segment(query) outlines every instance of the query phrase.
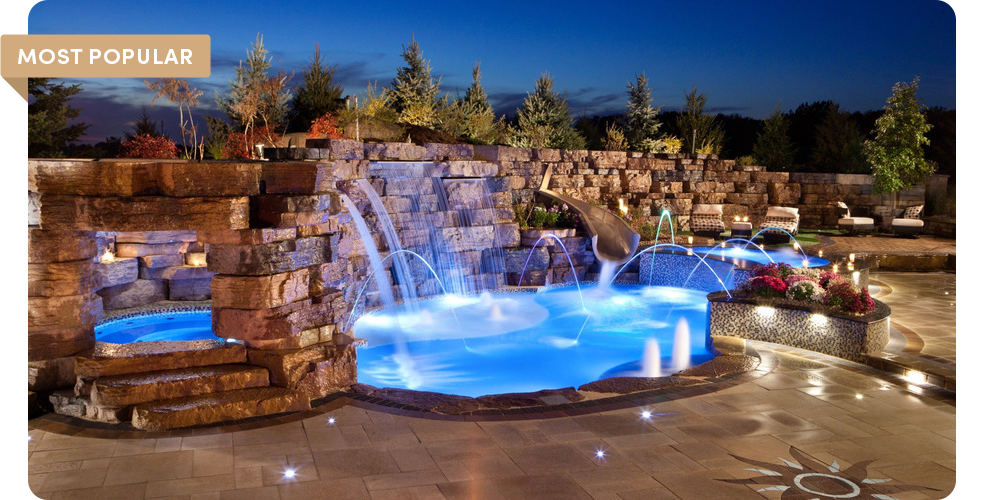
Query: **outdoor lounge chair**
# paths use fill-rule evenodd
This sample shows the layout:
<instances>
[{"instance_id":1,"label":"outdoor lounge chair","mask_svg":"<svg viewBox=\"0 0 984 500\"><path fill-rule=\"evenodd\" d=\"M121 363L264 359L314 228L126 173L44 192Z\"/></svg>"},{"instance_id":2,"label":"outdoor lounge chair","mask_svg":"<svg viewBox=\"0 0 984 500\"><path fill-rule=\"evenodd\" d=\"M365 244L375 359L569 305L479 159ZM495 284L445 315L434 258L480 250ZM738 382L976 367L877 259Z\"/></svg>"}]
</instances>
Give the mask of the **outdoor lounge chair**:
<instances>
[{"instance_id":1,"label":"outdoor lounge chair","mask_svg":"<svg viewBox=\"0 0 984 500\"><path fill-rule=\"evenodd\" d=\"M759 226L760 230L769 227L780 228L768 230L763 233L764 238L767 243L781 243L788 242L791 235L795 236L798 232L799 219L798 208L792 207L770 206L767 211L765 219Z\"/></svg>"},{"instance_id":2,"label":"outdoor lounge chair","mask_svg":"<svg viewBox=\"0 0 984 500\"><path fill-rule=\"evenodd\" d=\"M891 225L893 233L900 236L909 236L916 237L922 230L924 223L919 217L923 209L923 205L916 205L918 206L909 207L903 210L901 214L893 219Z\"/></svg>"},{"instance_id":3,"label":"outdoor lounge chair","mask_svg":"<svg viewBox=\"0 0 984 500\"><path fill-rule=\"evenodd\" d=\"M696 235L716 239L725 231L725 226L723 220L723 209L721 204L695 204L691 213L690 224L691 231Z\"/></svg>"},{"instance_id":4,"label":"outdoor lounge chair","mask_svg":"<svg viewBox=\"0 0 984 500\"><path fill-rule=\"evenodd\" d=\"M864 217L852 216L849 208L845 203L838 201L837 204L839 214L838 227L842 232L854 235L868 233L874 232L874 219L869 217Z\"/></svg>"}]
</instances>

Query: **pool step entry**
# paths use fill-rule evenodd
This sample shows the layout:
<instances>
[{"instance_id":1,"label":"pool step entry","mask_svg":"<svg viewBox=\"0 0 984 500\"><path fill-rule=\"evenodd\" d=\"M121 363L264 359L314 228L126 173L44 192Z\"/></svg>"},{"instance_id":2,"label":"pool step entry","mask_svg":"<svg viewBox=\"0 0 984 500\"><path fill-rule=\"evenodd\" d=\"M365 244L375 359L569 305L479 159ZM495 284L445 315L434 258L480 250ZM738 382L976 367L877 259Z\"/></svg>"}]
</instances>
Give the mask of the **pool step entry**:
<instances>
[{"instance_id":1,"label":"pool step entry","mask_svg":"<svg viewBox=\"0 0 984 500\"><path fill-rule=\"evenodd\" d=\"M171 399L140 404L133 407L132 425L139 429L151 431L165 430L241 419L245 416L261 416L307 410L311 408L308 396L290 389L274 387L257 387L195 396Z\"/></svg>"},{"instance_id":2,"label":"pool step entry","mask_svg":"<svg viewBox=\"0 0 984 500\"><path fill-rule=\"evenodd\" d=\"M269 373L265 368L247 365L231 364L132 374L101 377L93 381L89 395L93 404L107 406L126 406L158 400L198 395L244 388L269 386Z\"/></svg>"},{"instance_id":3,"label":"pool step entry","mask_svg":"<svg viewBox=\"0 0 984 500\"><path fill-rule=\"evenodd\" d=\"M76 385L74 390L57 391L49 397L56 413L93 421L115 424L129 422L138 429L160 430L209 424L251 417L310 409L310 398L301 392L270 386L270 371L265 367L248 364L246 348L242 344L210 341L197 341L189 343L140 343L115 346L97 344L97 349L76 356Z\"/></svg>"}]
</instances>

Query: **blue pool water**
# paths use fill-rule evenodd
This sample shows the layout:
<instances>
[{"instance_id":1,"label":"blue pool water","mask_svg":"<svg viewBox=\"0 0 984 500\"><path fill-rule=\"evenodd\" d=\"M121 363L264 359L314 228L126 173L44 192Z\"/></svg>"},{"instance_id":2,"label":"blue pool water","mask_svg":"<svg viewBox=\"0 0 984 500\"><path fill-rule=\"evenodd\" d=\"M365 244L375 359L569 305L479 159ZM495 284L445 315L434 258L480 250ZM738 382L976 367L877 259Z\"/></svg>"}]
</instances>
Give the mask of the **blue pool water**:
<instances>
[{"instance_id":1,"label":"blue pool water","mask_svg":"<svg viewBox=\"0 0 984 500\"><path fill-rule=\"evenodd\" d=\"M686 365L696 365L710 359L706 323L707 307L706 292L679 288L617 285L605 290L592 287L583 289L583 303L576 286L555 287L540 293L501 293L472 297L440 297L367 314L354 323L354 336L367 339L367 346L358 350L359 382L379 387L394 387L470 396L555 389L580 385L612 376L658 375L668 375L680 369L672 360L677 329L685 330ZM655 339L662 357L660 367L642 366L649 338Z\"/></svg>"},{"instance_id":2,"label":"blue pool water","mask_svg":"<svg viewBox=\"0 0 984 500\"><path fill-rule=\"evenodd\" d=\"M715 256L727 261L739 260L763 265L772 262L782 262L796 268L803 267L804 255L800 251L787 247L776 250L760 250L752 246L742 248L743 243L736 243L737 247L730 245L726 248L716 247L693 247L694 253L701 255L708 255ZM829 260L814 256L806 256L807 267L820 267L830 264Z\"/></svg>"},{"instance_id":3,"label":"blue pool water","mask_svg":"<svg viewBox=\"0 0 984 500\"><path fill-rule=\"evenodd\" d=\"M100 324L95 327L95 336L97 341L109 343L121 344L137 342L158 341L219 340L225 340L214 335L211 328L211 310L193 310L191 311L171 311L109 320Z\"/></svg>"}]
</instances>

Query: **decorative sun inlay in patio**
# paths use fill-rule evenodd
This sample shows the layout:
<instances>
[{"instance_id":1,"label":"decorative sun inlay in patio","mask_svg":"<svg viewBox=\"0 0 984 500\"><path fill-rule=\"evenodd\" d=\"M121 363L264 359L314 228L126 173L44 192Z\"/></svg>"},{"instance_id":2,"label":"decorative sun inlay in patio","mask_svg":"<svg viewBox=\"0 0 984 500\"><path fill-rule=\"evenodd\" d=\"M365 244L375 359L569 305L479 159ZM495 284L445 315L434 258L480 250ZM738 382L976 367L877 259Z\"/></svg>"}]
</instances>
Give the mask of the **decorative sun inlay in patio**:
<instances>
[{"instance_id":1,"label":"decorative sun inlay in patio","mask_svg":"<svg viewBox=\"0 0 984 500\"><path fill-rule=\"evenodd\" d=\"M721 481L738 484L746 484L775 485L757 489L757 492L782 491L781 500L819 500L824 498L882 500L899 500L889 494L910 491L940 491L935 489L916 486L887 484L891 479L868 478L866 467L875 460L861 461L843 470L836 460L827 465L812 459L796 448L791 446L788 452L797 462L778 457L785 464L778 466L765 462L733 455L736 459L757 467L745 469L764 475L742 479L718 479Z\"/></svg>"}]
</instances>

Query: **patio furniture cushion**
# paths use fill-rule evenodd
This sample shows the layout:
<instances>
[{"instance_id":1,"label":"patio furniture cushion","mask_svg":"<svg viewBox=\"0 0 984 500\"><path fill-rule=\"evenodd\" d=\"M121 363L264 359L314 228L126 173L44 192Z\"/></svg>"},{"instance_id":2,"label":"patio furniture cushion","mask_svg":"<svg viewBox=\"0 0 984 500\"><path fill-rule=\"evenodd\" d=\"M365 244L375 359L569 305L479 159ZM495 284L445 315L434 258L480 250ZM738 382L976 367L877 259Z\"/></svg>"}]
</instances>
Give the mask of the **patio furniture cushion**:
<instances>
[{"instance_id":1,"label":"patio furniture cushion","mask_svg":"<svg viewBox=\"0 0 984 500\"><path fill-rule=\"evenodd\" d=\"M799 218L798 209L794 207L787 207L769 206L764 222L760 223L760 229L764 229L768 227L774 227L784 230L792 235L798 234L798 226ZM786 233L777 229L769 229L766 234L778 235Z\"/></svg>"},{"instance_id":2,"label":"patio furniture cushion","mask_svg":"<svg viewBox=\"0 0 984 500\"><path fill-rule=\"evenodd\" d=\"M923 205L919 205L906 208L903 213L902 216L903 219L918 219L920 213L923 209Z\"/></svg>"},{"instance_id":3,"label":"patio furniture cushion","mask_svg":"<svg viewBox=\"0 0 984 500\"><path fill-rule=\"evenodd\" d=\"M849 208L845 203L838 201L836 203L838 207L838 211L842 216L838 221L838 226L840 230L854 234L864 232L872 231L874 228L874 219L869 217L852 217Z\"/></svg>"},{"instance_id":4,"label":"patio furniture cushion","mask_svg":"<svg viewBox=\"0 0 984 500\"><path fill-rule=\"evenodd\" d=\"M718 215L702 214L694 213L690 219L690 229L695 233L704 233L715 232L719 233L724 232L725 228L722 217Z\"/></svg>"},{"instance_id":5,"label":"patio furniture cushion","mask_svg":"<svg viewBox=\"0 0 984 500\"><path fill-rule=\"evenodd\" d=\"M904 210L901 217L894 218L891 225L893 232L899 235L904 235L915 236L920 232L924 224L922 220L918 218L923 209L923 205L916 205L918 206L909 207Z\"/></svg>"}]
</instances>

